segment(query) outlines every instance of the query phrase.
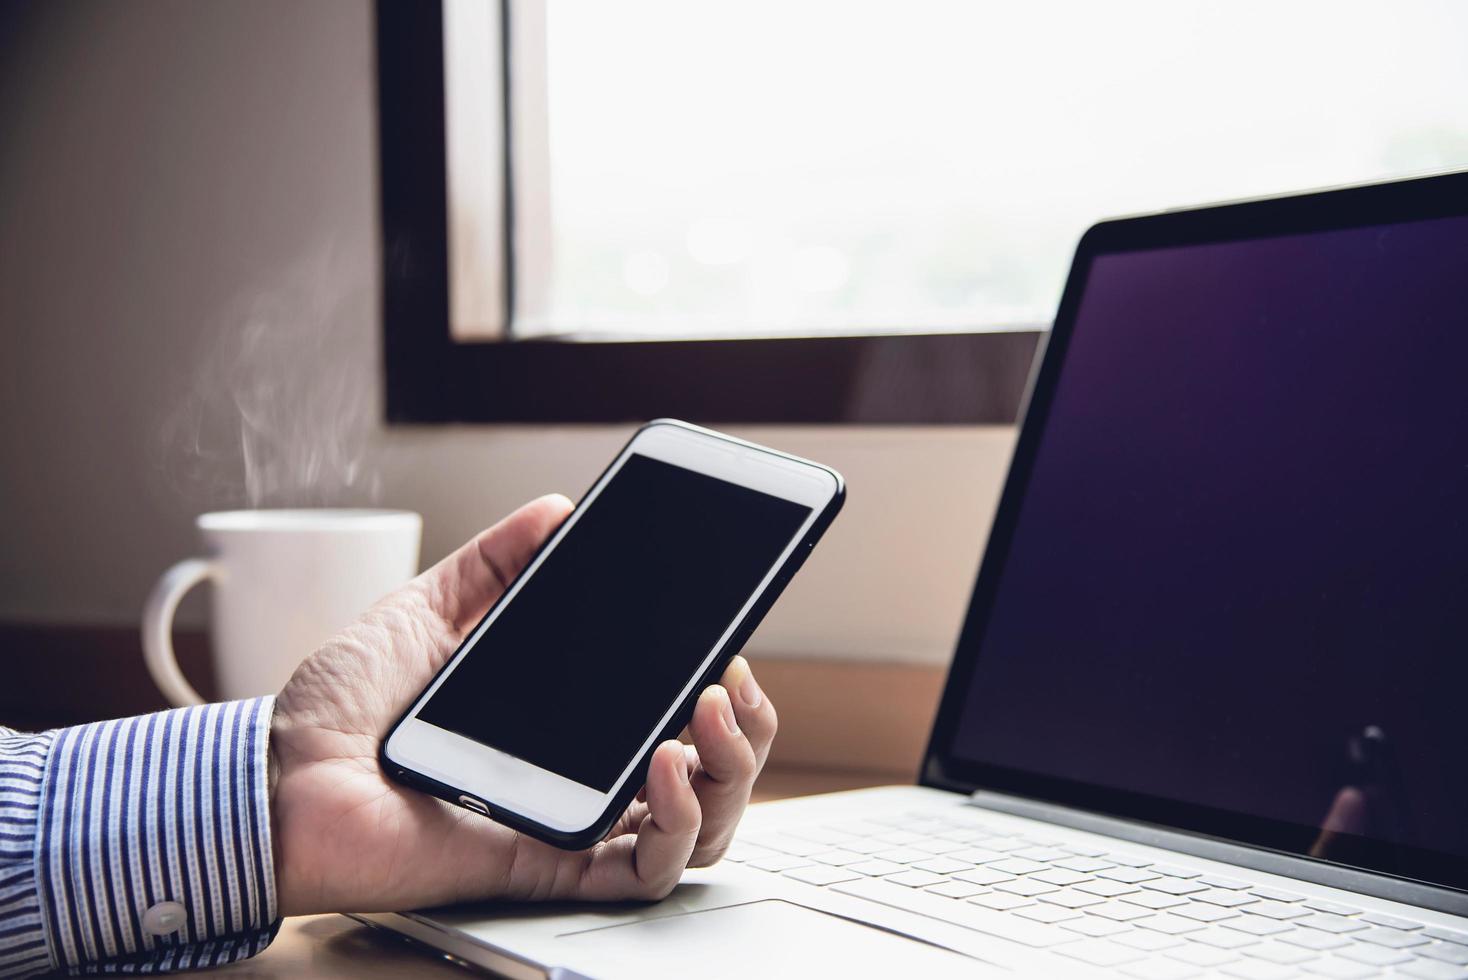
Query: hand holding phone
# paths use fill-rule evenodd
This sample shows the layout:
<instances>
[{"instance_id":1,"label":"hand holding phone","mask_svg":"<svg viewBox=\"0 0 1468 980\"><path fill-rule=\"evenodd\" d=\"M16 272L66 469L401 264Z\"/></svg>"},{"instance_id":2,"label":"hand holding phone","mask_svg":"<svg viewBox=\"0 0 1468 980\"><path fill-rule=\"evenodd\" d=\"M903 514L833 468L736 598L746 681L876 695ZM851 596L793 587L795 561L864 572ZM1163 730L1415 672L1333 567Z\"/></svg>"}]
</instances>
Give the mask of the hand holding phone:
<instances>
[{"instance_id":1,"label":"hand holding phone","mask_svg":"<svg viewBox=\"0 0 1468 980\"><path fill-rule=\"evenodd\" d=\"M722 673L839 510L845 492L840 476L828 468L682 423L659 421L642 428L411 706L383 743L382 764L392 777L560 847L582 849L604 838L643 782L658 743L676 734L687 723L699 691Z\"/></svg>"},{"instance_id":2,"label":"hand holding phone","mask_svg":"<svg viewBox=\"0 0 1468 980\"><path fill-rule=\"evenodd\" d=\"M405 909L469 901L657 899L672 889L685 869L718 862L734 831L776 731L775 705L758 688L746 662L736 656L717 684L704 688L687 729L690 748L672 740L661 743L648 770L644 796L629 805L605 839L586 851L569 851L537 841L388 779L378 761L381 740L404 709L447 659L574 508L568 499L554 495L531 501L378 603L307 657L278 697L268 736L270 775L267 784L247 787L242 806L269 807L279 915ZM737 732L726 721L731 707Z\"/></svg>"}]
</instances>

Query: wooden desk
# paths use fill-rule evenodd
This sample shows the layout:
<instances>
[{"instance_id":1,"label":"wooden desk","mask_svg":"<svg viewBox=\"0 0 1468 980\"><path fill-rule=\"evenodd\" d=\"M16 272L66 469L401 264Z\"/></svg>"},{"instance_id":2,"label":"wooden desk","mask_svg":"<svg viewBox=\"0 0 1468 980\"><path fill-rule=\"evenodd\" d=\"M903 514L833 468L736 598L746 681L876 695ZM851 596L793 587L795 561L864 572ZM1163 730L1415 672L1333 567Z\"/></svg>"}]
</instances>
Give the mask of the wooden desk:
<instances>
[{"instance_id":1,"label":"wooden desk","mask_svg":"<svg viewBox=\"0 0 1468 980\"><path fill-rule=\"evenodd\" d=\"M286 919L274 944L258 957L208 973L217 976L273 978L300 977L349 980L411 976L465 979L465 968L340 915L316 915ZM756 786L755 801L889 784L896 781L890 773L784 768L767 769Z\"/></svg>"}]
</instances>

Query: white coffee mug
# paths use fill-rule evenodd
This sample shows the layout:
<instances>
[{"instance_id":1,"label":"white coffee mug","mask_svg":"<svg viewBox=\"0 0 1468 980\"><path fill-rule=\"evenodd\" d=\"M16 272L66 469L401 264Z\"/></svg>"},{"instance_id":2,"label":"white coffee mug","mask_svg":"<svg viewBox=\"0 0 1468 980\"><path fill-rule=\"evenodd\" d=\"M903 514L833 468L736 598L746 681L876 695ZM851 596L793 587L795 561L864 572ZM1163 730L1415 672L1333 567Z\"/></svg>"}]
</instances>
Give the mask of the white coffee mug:
<instances>
[{"instance_id":1,"label":"white coffee mug","mask_svg":"<svg viewBox=\"0 0 1468 980\"><path fill-rule=\"evenodd\" d=\"M197 520L207 557L180 561L163 575L146 603L142 625L142 641L148 670L167 699L179 707L203 702L180 671L171 640L172 621L179 601L190 588L207 579L213 584L210 627L217 688L222 699L230 700L278 692L300 661L334 633L417 572L422 521L417 513L389 510L305 509L236 511L202 514Z\"/></svg>"}]
</instances>

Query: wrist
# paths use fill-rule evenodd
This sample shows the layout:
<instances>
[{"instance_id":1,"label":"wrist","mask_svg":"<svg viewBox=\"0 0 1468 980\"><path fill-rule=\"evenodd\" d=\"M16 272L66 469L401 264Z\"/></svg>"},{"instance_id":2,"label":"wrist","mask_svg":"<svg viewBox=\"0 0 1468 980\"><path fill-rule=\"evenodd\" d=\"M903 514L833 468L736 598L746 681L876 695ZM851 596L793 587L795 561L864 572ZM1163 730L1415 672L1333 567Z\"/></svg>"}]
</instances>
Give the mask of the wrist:
<instances>
[{"instance_id":1,"label":"wrist","mask_svg":"<svg viewBox=\"0 0 1468 980\"><path fill-rule=\"evenodd\" d=\"M289 807L282 797L283 757L289 719L278 705L272 717L267 755L267 793L272 849L272 872L274 876L278 913L282 917L297 913L296 896L288 875Z\"/></svg>"}]
</instances>

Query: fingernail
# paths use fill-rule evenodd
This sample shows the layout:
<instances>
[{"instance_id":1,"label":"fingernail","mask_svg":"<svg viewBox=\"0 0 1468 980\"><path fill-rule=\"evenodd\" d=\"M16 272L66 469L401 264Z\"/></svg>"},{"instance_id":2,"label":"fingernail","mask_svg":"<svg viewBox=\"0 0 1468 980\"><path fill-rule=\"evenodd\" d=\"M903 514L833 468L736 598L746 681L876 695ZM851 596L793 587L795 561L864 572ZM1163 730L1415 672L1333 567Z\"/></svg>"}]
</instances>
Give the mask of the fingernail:
<instances>
[{"instance_id":1,"label":"fingernail","mask_svg":"<svg viewBox=\"0 0 1468 980\"><path fill-rule=\"evenodd\" d=\"M763 699L762 691L753 677L752 671L747 662L741 657L744 675L738 687L740 698L750 709L759 707Z\"/></svg>"},{"instance_id":2,"label":"fingernail","mask_svg":"<svg viewBox=\"0 0 1468 980\"><path fill-rule=\"evenodd\" d=\"M689 772L689 767L686 759L686 755L680 745L679 753L679 757L675 764L675 769L679 779L684 785L688 785L690 781Z\"/></svg>"},{"instance_id":3,"label":"fingernail","mask_svg":"<svg viewBox=\"0 0 1468 980\"><path fill-rule=\"evenodd\" d=\"M740 731L735 714L732 702L727 693L721 686L717 686L713 689L718 692L717 696L721 702L721 712L727 728L731 734L738 735Z\"/></svg>"}]
</instances>

